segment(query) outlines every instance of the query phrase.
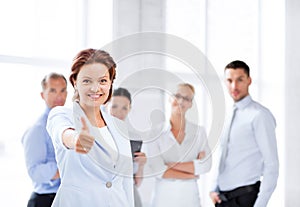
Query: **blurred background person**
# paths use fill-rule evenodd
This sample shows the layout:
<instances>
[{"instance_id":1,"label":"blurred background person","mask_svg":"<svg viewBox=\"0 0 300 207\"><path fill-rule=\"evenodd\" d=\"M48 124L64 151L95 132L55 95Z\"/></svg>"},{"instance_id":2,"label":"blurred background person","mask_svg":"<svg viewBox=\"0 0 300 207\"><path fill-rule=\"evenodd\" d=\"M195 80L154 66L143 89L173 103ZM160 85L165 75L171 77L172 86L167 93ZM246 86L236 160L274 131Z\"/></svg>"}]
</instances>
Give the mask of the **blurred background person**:
<instances>
[{"instance_id":1,"label":"blurred background person","mask_svg":"<svg viewBox=\"0 0 300 207\"><path fill-rule=\"evenodd\" d=\"M32 181L33 187L34 188L28 203L27 207L50 207L60 184L60 178L55 156L54 148L50 137L46 129L48 115L51 109L57 106L64 106L67 96L67 81L63 75L55 73L50 73L44 77L41 83L42 87L41 97L45 101L46 107L44 112L32 127L26 131L22 138L22 142L24 150L26 165L28 173Z\"/></svg>"},{"instance_id":2,"label":"blurred background person","mask_svg":"<svg viewBox=\"0 0 300 207\"><path fill-rule=\"evenodd\" d=\"M123 88L119 88L114 90L111 100L109 104L109 108L110 114L120 119L121 120L125 121L126 118L131 109L131 105L132 101L130 92L127 89ZM141 185L143 177L144 166L146 162L146 158L145 153L142 152L141 153L139 149L138 152L134 152L134 195L135 207L140 207L142 206L142 202L138 191L137 188ZM140 136L129 130L129 139L133 140L137 140Z\"/></svg>"},{"instance_id":3,"label":"blurred background person","mask_svg":"<svg viewBox=\"0 0 300 207\"><path fill-rule=\"evenodd\" d=\"M152 134L155 135L155 140L147 146L148 161L154 175L156 175L152 206L155 207L163 207L167 206L178 207L183 207L187 206L192 207L200 207L200 198L197 181L200 175L209 171L211 167L211 162L210 149L208 145L207 136L204 128L189 122L186 118L186 112L192 107L195 91L193 86L187 83L182 83L177 86L177 90L172 99L171 106L171 115L169 121L165 123L157 123L158 127L154 127Z\"/></svg>"},{"instance_id":4,"label":"blurred background person","mask_svg":"<svg viewBox=\"0 0 300 207\"><path fill-rule=\"evenodd\" d=\"M231 112L229 114L225 129L220 143L221 156L218 169L217 181L214 185L210 196L215 206L222 207L253 207L262 207L267 206L269 200L276 187L279 173L279 166L275 128L276 128L276 121L270 110L252 99L249 93L249 87L252 82L249 66L244 61L237 60L229 63L224 70L225 81L228 92L234 102Z\"/></svg>"}]
</instances>

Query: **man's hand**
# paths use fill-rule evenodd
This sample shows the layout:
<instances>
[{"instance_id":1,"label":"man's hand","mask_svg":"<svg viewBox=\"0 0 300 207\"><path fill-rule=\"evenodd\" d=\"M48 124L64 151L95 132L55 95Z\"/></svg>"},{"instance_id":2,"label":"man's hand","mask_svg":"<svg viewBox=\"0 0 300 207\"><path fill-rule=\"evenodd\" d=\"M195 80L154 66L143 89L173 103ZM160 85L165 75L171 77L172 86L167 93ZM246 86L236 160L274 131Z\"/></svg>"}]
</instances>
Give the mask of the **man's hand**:
<instances>
[{"instance_id":1,"label":"man's hand","mask_svg":"<svg viewBox=\"0 0 300 207\"><path fill-rule=\"evenodd\" d=\"M210 192L210 197L213 203L213 204L220 203L222 202L219 196L219 193L215 192Z\"/></svg>"},{"instance_id":2,"label":"man's hand","mask_svg":"<svg viewBox=\"0 0 300 207\"><path fill-rule=\"evenodd\" d=\"M57 170L55 175L53 176L51 180L55 180L60 178L60 175L58 170Z\"/></svg>"}]
</instances>

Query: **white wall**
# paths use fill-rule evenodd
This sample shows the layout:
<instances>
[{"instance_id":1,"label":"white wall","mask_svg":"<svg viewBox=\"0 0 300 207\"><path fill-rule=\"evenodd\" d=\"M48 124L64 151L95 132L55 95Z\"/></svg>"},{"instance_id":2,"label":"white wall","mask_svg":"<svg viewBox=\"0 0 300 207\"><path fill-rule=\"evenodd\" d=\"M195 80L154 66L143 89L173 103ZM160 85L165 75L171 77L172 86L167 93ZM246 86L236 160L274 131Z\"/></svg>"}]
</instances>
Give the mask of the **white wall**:
<instances>
[{"instance_id":1,"label":"white wall","mask_svg":"<svg viewBox=\"0 0 300 207\"><path fill-rule=\"evenodd\" d=\"M285 59L286 57L285 66L285 86L284 84L285 96L281 98L285 100L284 114L285 112L285 135L283 138L285 141L285 150L284 148L285 156L284 162L280 166L285 169L285 173L283 174L285 181L284 188L285 198L285 202L284 206L287 207L300 206L299 193L300 195L300 185L299 187L300 180L299 176L300 172L300 159L299 155L300 149L300 137L299 133L300 113L299 107L300 105L300 92L299 88L300 74L300 54L299 50L300 46L300 1L296 0L286 0L286 46L285 50L286 52Z\"/></svg>"}]
</instances>

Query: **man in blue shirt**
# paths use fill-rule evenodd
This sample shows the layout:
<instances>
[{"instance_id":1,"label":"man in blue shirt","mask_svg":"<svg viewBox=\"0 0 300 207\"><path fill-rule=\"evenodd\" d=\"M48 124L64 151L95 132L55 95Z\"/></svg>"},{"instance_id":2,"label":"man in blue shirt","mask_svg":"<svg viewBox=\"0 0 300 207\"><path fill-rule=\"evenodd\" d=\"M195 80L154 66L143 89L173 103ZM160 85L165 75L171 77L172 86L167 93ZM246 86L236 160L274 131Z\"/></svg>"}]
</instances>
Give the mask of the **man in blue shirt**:
<instances>
[{"instance_id":1,"label":"man in blue shirt","mask_svg":"<svg viewBox=\"0 0 300 207\"><path fill-rule=\"evenodd\" d=\"M27 207L50 207L60 184L60 178L55 157L54 147L53 146L52 141L46 129L46 125L49 111L56 106L63 106L65 103L67 95L67 81L63 75L55 73L50 73L44 77L41 83L42 87L41 97L46 102L46 108L44 112L33 126L25 132L22 139L22 143L24 148L25 158L27 170L33 184L34 190L28 202Z\"/></svg>"},{"instance_id":2,"label":"man in blue shirt","mask_svg":"<svg viewBox=\"0 0 300 207\"><path fill-rule=\"evenodd\" d=\"M234 102L233 110L225 126L223 135L220 141L221 157L219 164L217 182L210 194L210 196L215 206L222 207L266 207L269 200L275 188L277 183L279 167L275 131L276 123L274 118L270 111L260 104L252 100L248 90L251 83L250 70L248 65L241 61L234 61L225 66L225 74L226 84L228 91Z\"/></svg>"}]
</instances>

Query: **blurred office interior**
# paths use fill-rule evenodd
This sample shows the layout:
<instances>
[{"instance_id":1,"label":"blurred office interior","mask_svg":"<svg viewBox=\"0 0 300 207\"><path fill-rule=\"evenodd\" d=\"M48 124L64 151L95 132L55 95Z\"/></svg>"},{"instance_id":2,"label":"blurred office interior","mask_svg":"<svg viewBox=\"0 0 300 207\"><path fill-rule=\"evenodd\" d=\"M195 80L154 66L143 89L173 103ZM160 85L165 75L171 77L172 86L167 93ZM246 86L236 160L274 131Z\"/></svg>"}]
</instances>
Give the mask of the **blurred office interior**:
<instances>
[{"instance_id":1,"label":"blurred office interior","mask_svg":"<svg viewBox=\"0 0 300 207\"><path fill-rule=\"evenodd\" d=\"M52 71L61 72L68 78L72 59L78 51L85 48L102 48L123 37L144 32L155 32L176 36L198 48L205 56L214 69L222 85L224 66L233 60L244 60L250 67L253 82L250 91L252 97L270 109L277 119L277 139L280 163L280 174L277 187L268 206L300 206L299 196L300 192L299 180L300 168L300 159L298 155L300 148L300 142L298 129L300 113L300 91L298 87L300 79L300 51L300 0L197 0L115 0L111 1L99 0L13 0L7 1L1 0L0 5L0 66L1 78L0 85L1 97L0 118L1 122L0 157L1 173L0 206L25 206L32 190L31 183L26 171L21 143L22 134L35 120L44 109L44 103L40 97L40 82L44 75ZM139 91L138 87L146 78L155 79L155 75L146 77L139 71L157 69L162 70L196 86L196 94L194 110L198 111L197 122L206 127L207 131L211 130L211 114L213 110L210 105L209 93L205 88L205 83L195 77L195 71L181 61L167 54L150 53L131 54L130 58L119 60L117 69L118 73L115 86L127 87L132 91ZM136 97L130 117L137 130L149 127L151 112L145 109L168 109L168 101L164 93L155 88L135 93ZM201 191L201 201L203 206L212 206L208 196L210 175L200 176L199 187ZM150 205L152 185L152 180L145 178L140 190L145 207ZM67 105L71 106L73 90L69 83ZM136 74L140 75L133 84L125 81ZM227 104L231 105L228 95L224 89Z\"/></svg>"}]
</instances>

